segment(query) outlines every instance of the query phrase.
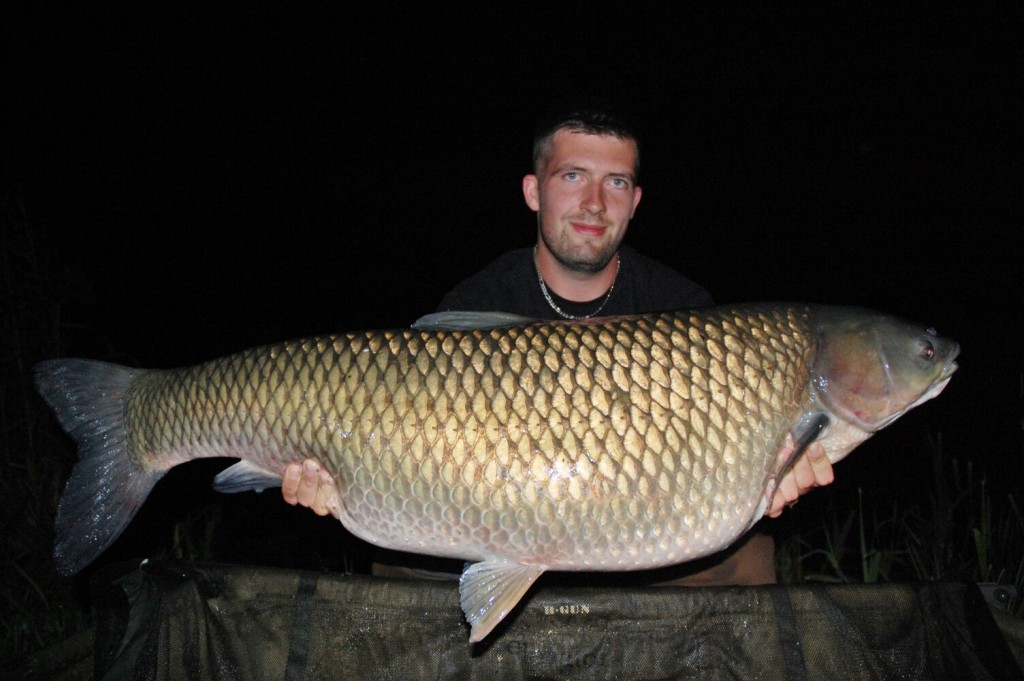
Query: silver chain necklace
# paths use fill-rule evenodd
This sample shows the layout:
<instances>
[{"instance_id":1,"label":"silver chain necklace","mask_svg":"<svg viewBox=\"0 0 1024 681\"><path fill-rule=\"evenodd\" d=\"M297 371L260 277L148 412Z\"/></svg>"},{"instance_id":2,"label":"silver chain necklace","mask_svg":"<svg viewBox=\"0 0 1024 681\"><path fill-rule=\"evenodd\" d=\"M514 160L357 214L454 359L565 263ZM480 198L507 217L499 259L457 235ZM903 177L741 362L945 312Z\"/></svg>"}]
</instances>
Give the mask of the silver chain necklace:
<instances>
[{"instance_id":1,"label":"silver chain necklace","mask_svg":"<svg viewBox=\"0 0 1024 681\"><path fill-rule=\"evenodd\" d=\"M580 320L592 318L598 314L606 305L610 299L613 293L621 267L621 256L617 256L616 270L611 287L608 290L601 304L591 313L584 315L573 315L564 311L555 303L550 294L539 268L537 257L537 245L535 245L533 251L534 264L542 294L549 305L557 314L564 318L572 320Z\"/></svg>"}]
</instances>

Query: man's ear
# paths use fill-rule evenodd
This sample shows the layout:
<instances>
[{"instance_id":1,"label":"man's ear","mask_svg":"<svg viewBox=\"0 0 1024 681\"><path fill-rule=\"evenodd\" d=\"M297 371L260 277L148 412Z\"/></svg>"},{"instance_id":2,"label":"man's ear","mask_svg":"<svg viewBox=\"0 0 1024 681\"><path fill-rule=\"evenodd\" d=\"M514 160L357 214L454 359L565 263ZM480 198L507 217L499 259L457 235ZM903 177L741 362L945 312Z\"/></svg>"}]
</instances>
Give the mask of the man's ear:
<instances>
[{"instance_id":1,"label":"man's ear","mask_svg":"<svg viewBox=\"0 0 1024 681\"><path fill-rule=\"evenodd\" d=\"M536 175L528 174L523 177L522 184L522 188L525 201L532 211L538 212L540 208L539 197L539 181Z\"/></svg>"},{"instance_id":2,"label":"man's ear","mask_svg":"<svg viewBox=\"0 0 1024 681\"><path fill-rule=\"evenodd\" d=\"M642 189L638 186L636 186L634 192L633 204L633 208L629 218L632 219L636 209L641 199L642 193Z\"/></svg>"}]
</instances>

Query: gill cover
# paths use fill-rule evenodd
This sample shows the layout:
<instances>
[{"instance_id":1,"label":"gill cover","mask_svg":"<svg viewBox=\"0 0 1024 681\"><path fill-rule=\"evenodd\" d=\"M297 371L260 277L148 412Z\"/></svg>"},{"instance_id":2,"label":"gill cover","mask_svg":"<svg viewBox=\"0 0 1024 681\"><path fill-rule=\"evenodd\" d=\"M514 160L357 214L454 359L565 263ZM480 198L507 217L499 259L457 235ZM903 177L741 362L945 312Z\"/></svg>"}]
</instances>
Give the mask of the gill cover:
<instances>
[{"instance_id":1,"label":"gill cover","mask_svg":"<svg viewBox=\"0 0 1024 681\"><path fill-rule=\"evenodd\" d=\"M916 405L939 394L957 367L954 360L960 349L954 341L938 336L933 330L867 311L840 311L824 308L819 325L818 348L812 369L818 399L834 413L867 432L877 431Z\"/></svg>"}]
</instances>

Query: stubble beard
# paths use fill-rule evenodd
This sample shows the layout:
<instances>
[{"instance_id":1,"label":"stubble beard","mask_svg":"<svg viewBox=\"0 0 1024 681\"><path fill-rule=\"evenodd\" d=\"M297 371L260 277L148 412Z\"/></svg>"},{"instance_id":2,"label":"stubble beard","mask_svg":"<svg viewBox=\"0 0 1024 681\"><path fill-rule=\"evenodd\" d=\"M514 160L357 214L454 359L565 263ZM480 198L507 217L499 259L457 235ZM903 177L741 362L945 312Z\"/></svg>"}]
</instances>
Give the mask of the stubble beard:
<instances>
[{"instance_id":1,"label":"stubble beard","mask_svg":"<svg viewBox=\"0 0 1024 681\"><path fill-rule=\"evenodd\" d=\"M553 238L549 236L541 225L539 231L542 240L545 246L557 262L569 271L583 273L595 273L600 272L606 268L618 249L618 243L605 243L595 250L587 245L573 245L568 237Z\"/></svg>"}]
</instances>

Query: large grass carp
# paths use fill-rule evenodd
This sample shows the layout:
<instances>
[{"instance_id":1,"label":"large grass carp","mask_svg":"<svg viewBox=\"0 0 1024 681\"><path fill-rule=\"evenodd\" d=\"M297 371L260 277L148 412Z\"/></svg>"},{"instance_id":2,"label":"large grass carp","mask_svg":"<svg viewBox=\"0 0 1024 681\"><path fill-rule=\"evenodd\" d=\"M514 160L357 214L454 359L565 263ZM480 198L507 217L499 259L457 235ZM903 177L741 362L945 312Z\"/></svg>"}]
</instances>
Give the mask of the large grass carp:
<instances>
[{"instance_id":1,"label":"large grass carp","mask_svg":"<svg viewBox=\"0 0 1024 681\"><path fill-rule=\"evenodd\" d=\"M37 386L81 451L58 508L55 559L62 573L74 573L94 559L120 534L165 471L192 458L224 456L243 459L216 477L217 489L235 491L278 485L285 464L314 457L337 481L342 522L350 532L380 547L473 561L459 582L462 604L475 642L486 636L545 570L636 570L684 562L725 548L761 517L787 464L776 456L789 435L802 447L817 438L833 463L903 413L940 393L956 369L957 344L930 331L878 313L858 309L763 303L577 322L538 322L505 315L471 313L432 315L411 329L333 335L257 348L189 368L145 371L89 360L61 359L42 362L37 369Z\"/></svg>"}]
</instances>

